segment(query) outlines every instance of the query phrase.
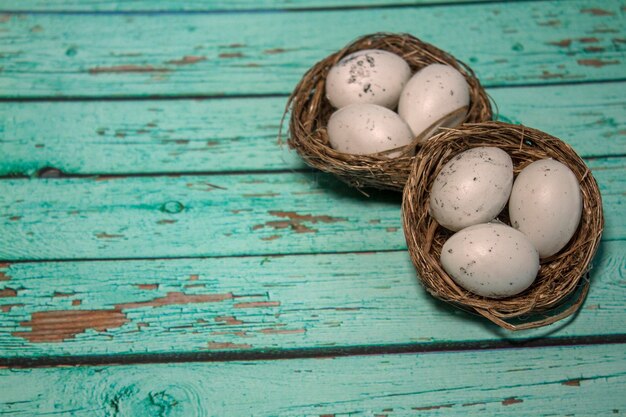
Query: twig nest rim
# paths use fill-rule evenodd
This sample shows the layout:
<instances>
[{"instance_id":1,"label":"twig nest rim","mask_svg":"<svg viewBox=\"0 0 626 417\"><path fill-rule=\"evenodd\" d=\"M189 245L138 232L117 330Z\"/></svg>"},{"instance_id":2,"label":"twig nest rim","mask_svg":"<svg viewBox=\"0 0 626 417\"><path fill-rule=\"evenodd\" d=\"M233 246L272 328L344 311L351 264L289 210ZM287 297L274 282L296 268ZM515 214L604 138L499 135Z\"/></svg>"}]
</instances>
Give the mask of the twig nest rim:
<instances>
[{"instance_id":1,"label":"twig nest rim","mask_svg":"<svg viewBox=\"0 0 626 417\"><path fill-rule=\"evenodd\" d=\"M393 153L400 153L400 157L388 158L389 151L368 155L355 155L339 152L330 146L326 127L330 116L334 110L325 95L325 82L329 69L347 55L365 49L381 49L397 54L406 61L414 72L428 65L437 63L450 65L463 74L470 88L470 105L464 122L479 122L492 120L492 111L490 99L471 68L448 53L409 34L375 33L359 38L340 50L318 62L306 72L289 97L285 111L285 116L290 110L288 145L300 155L307 164L322 171L333 174L346 183L357 188L375 188L402 191L410 172L415 156L416 140L410 145L393 150Z\"/></svg>"},{"instance_id":2,"label":"twig nest rim","mask_svg":"<svg viewBox=\"0 0 626 417\"><path fill-rule=\"evenodd\" d=\"M511 330L529 329L547 325L567 317L579 309L588 291L590 263L598 248L604 225L601 196L598 186L589 168L570 146L559 139L544 132L521 125L516 125L500 122L465 124L455 129L447 129L431 138L419 151L403 193L402 212L404 232L411 258L417 270L419 279L427 291L435 297L461 308L482 315L501 327ZM439 263L442 245L453 233L438 225L429 212L429 197L431 186L444 164L457 154L469 149L482 146L494 146L504 150L511 156L516 176L527 165L539 159L552 158L564 164L572 170L579 182L583 203L583 210L580 223L574 235L565 247L555 255L542 260L539 273L533 284L524 292L507 298L491 299L472 294L455 283ZM507 222L508 211L505 207L499 219Z\"/></svg>"}]
</instances>

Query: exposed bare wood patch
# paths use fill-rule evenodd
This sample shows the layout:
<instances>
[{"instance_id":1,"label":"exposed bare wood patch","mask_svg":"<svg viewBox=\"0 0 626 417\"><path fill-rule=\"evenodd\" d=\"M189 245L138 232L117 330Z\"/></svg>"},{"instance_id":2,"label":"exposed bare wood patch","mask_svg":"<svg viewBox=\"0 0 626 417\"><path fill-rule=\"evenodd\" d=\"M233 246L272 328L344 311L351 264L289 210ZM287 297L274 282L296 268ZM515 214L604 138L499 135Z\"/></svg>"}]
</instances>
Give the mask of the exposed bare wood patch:
<instances>
[{"instance_id":1,"label":"exposed bare wood patch","mask_svg":"<svg viewBox=\"0 0 626 417\"><path fill-rule=\"evenodd\" d=\"M238 337L243 337L247 338L254 337L253 335L249 335L246 331L212 331L211 334L214 335L230 335Z\"/></svg>"},{"instance_id":2,"label":"exposed bare wood patch","mask_svg":"<svg viewBox=\"0 0 626 417\"><path fill-rule=\"evenodd\" d=\"M557 19L552 19L544 22L538 22L539 27L540 26L551 27L557 27L561 25L561 21Z\"/></svg>"},{"instance_id":3,"label":"exposed bare wood patch","mask_svg":"<svg viewBox=\"0 0 626 417\"><path fill-rule=\"evenodd\" d=\"M450 408L455 404L444 404L442 405L437 405L421 407L412 407L413 410L423 411L430 410L434 410L444 408Z\"/></svg>"},{"instance_id":4,"label":"exposed bare wood patch","mask_svg":"<svg viewBox=\"0 0 626 417\"><path fill-rule=\"evenodd\" d=\"M507 406L523 402L523 400L515 397L511 397L504 399L501 403L503 404L501 405Z\"/></svg>"},{"instance_id":5,"label":"exposed bare wood patch","mask_svg":"<svg viewBox=\"0 0 626 417\"><path fill-rule=\"evenodd\" d=\"M118 65L120 66L100 67L96 67L88 69L88 73L94 75L110 73L166 73L171 71L166 68L155 67L148 65Z\"/></svg>"},{"instance_id":6,"label":"exposed bare wood patch","mask_svg":"<svg viewBox=\"0 0 626 417\"><path fill-rule=\"evenodd\" d=\"M178 65L189 65L204 61L207 59L205 56L184 56L183 58L179 59L171 60L166 62L167 64Z\"/></svg>"},{"instance_id":7,"label":"exposed bare wood patch","mask_svg":"<svg viewBox=\"0 0 626 417\"><path fill-rule=\"evenodd\" d=\"M620 61L618 60L610 60L590 59L581 59L576 61L580 65L588 66L592 66L598 68L603 67L607 65L616 65L620 63Z\"/></svg>"},{"instance_id":8,"label":"exposed bare wood patch","mask_svg":"<svg viewBox=\"0 0 626 417\"><path fill-rule=\"evenodd\" d=\"M79 299L74 299L76 300L72 300L71 305L73 306L77 306L82 304L82 301Z\"/></svg>"},{"instance_id":9,"label":"exposed bare wood patch","mask_svg":"<svg viewBox=\"0 0 626 417\"><path fill-rule=\"evenodd\" d=\"M549 71L545 70L544 70L539 77L540 78L545 80L558 79L564 79L562 80L581 78L578 76L574 76L564 73L553 73Z\"/></svg>"},{"instance_id":10,"label":"exposed bare wood patch","mask_svg":"<svg viewBox=\"0 0 626 417\"><path fill-rule=\"evenodd\" d=\"M220 323L224 323L227 325L240 325L244 323L243 321L237 319L233 316L219 316L214 318L214 321Z\"/></svg>"},{"instance_id":11,"label":"exposed bare wood patch","mask_svg":"<svg viewBox=\"0 0 626 417\"><path fill-rule=\"evenodd\" d=\"M0 298L13 297L17 296L17 291L13 289L9 288L5 288L5 289L0 290Z\"/></svg>"},{"instance_id":12,"label":"exposed bare wood patch","mask_svg":"<svg viewBox=\"0 0 626 417\"><path fill-rule=\"evenodd\" d=\"M325 215L321 215L317 216L308 214L302 215L295 212L275 211L269 211L268 213L273 216L281 218L285 218L288 220L274 221L269 221L264 224L261 224L253 226L253 230L261 229L265 227L269 227L280 230L289 228L297 233L311 233L317 232L317 230L309 227L303 223L310 223L314 224L321 223L332 223L346 221L346 218L337 218Z\"/></svg>"},{"instance_id":13,"label":"exposed bare wood patch","mask_svg":"<svg viewBox=\"0 0 626 417\"><path fill-rule=\"evenodd\" d=\"M614 13L603 9L597 8L587 8L581 10L581 13L588 14L596 16L612 16L615 14Z\"/></svg>"},{"instance_id":14,"label":"exposed bare wood patch","mask_svg":"<svg viewBox=\"0 0 626 417\"><path fill-rule=\"evenodd\" d=\"M96 237L99 239L106 239L123 238L126 236L122 234L111 234L103 232L101 233L96 234Z\"/></svg>"},{"instance_id":15,"label":"exposed bare wood patch","mask_svg":"<svg viewBox=\"0 0 626 417\"><path fill-rule=\"evenodd\" d=\"M197 274L192 274L189 276L189 280L192 281L197 281L199 279L199 275Z\"/></svg>"},{"instance_id":16,"label":"exposed bare wood patch","mask_svg":"<svg viewBox=\"0 0 626 417\"><path fill-rule=\"evenodd\" d=\"M573 42L572 39L563 39L563 40L552 42L548 42L548 44L560 47L568 48L567 47L571 46L572 42Z\"/></svg>"},{"instance_id":17,"label":"exposed bare wood patch","mask_svg":"<svg viewBox=\"0 0 626 417\"><path fill-rule=\"evenodd\" d=\"M11 311L12 308L15 307L21 307L25 305L21 303L17 303L15 304L10 304L0 305L0 311L5 312L5 313Z\"/></svg>"},{"instance_id":18,"label":"exposed bare wood patch","mask_svg":"<svg viewBox=\"0 0 626 417\"><path fill-rule=\"evenodd\" d=\"M53 293L53 297L58 298L68 297L72 296L76 294L75 292L62 292L56 291Z\"/></svg>"},{"instance_id":19,"label":"exposed bare wood patch","mask_svg":"<svg viewBox=\"0 0 626 417\"><path fill-rule=\"evenodd\" d=\"M596 46L588 46L590 47L585 47L583 50L586 52L594 53L595 52L604 52L605 50L605 48Z\"/></svg>"},{"instance_id":20,"label":"exposed bare wood patch","mask_svg":"<svg viewBox=\"0 0 626 417\"><path fill-rule=\"evenodd\" d=\"M228 52L224 53L221 53L217 56L220 58L243 58L245 55L243 53L239 52Z\"/></svg>"},{"instance_id":21,"label":"exposed bare wood patch","mask_svg":"<svg viewBox=\"0 0 626 417\"><path fill-rule=\"evenodd\" d=\"M570 386L575 387L579 387L582 380L582 378L576 378L578 379L573 379L562 382L562 385Z\"/></svg>"},{"instance_id":22,"label":"exposed bare wood patch","mask_svg":"<svg viewBox=\"0 0 626 417\"><path fill-rule=\"evenodd\" d=\"M252 348L252 345L248 344L238 344L230 342L209 342L208 345L208 349L212 350L235 349L248 349Z\"/></svg>"},{"instance_id":23,"label":"exposed bare wood patch","mask_svg":"<svg viewBox=\"0 0 626 417\"><path fill-rule=\"evenodd\" d=\"M285 329L269 328L265 328L258 331L258 332L266 334L292 334L305 333L305 329L304 328L296 329Z\"/></svg>"},{"instance_id":24,"label":"exposed bare wood patch","mask_svg":"<svg viewBox=\"0 0 626 417\"><path fill-rule=\"evenodd\" d=\"M288 49L280 48L271 48L273 49L268 49L263 51L263 53L272 55L275 54L279 54L284 53L289 51Z\"/></svg>"},{"instance_id":25,"label":"exposed bare wood patch","mask_svg":"<svg viewBox=\"0 0 626 417\"><path fill-rule=\"evenodd\" d=\"M22 217L22 216L13 216L8 219L11 221L18 221L23 218Z\"/></svg>"},{"instance_id":26,"label":"exposed bare wood patch","mask_svg":"<svg viewBox=\"0 0 626 417\"><path fill-rule=\"evenodd\" d=\"M86 310L54 311L36 312L32 314L30 321L21 322L20 325L26 327L30 327L32 331L12 332L13 336L20 337L34 343L55 342L61 342L65 340L74 338L77 335L85 332L89 329L101 332L120 327L129 321L121 311L116 310Z\"/></svg>"},{"instance_id":27,"label":"exposed bare wood patch","mask_svg":"<svg viewBox=\"0 0 626 417\"><path fill-rule=\"evenodd\" d=\"M116 309L129 309L147 307L158 307L170 305L176 305L194 303L218 302L233 298L232 293L218 294L209 294L191 295L180 292L168 292L166 296L142 302L124 303L116 305Z\"/></svg>"},{"instance_id":28,"label":"exposed bare wood patch","mask_svg":"<svg viewBox=\"0 0 626 417\"><path fill-rule=\"evenodd\" d=\"M282 236L278 235L273 235L266 237L262 237L261 240L268 241L274 240L279 238Z\"/></svg>"},{"instance_id":29,"label":"exposed bare wood patch","mask_svg":"<svg viewBox=\"0 0 626 417\"><path fill-rule=\"evenodd\" d=\"M139 289L146 290L154 290L158 289L159 284L137 284L137 286Z\"/></svg>"},{"instance_id":30,"label":"exposed bare wood patch","mask_svg":"<svg viewBox=\"0 0 626 417\"><path fill-rule=\"evenodd\" d=\"M234 304L234 308L254 308L271 307L275 307L280 306L280 302L276 301L261 301L259 302L246 302L238 303Z\"/></svg>"},{"instance_id":31,"label":"exposed bare wood patch","mask_svg":"<svg viewBox=\"0 0 626 417\"><path fill-rule=\"evenodd\" d=\"M599 42L599 39L595 37L584 37L578 39L580 43L595 43Z\"/></svg>"}]
</instances>

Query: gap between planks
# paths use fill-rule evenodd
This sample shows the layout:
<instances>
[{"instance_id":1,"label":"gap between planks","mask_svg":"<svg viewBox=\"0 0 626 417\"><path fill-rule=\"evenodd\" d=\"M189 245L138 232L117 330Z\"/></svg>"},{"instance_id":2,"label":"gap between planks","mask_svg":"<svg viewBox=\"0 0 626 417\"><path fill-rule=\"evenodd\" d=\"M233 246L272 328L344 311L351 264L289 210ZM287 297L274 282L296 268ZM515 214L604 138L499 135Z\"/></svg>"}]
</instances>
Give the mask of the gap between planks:
<instances>
[{"instance_id":1,"label":"gap between planks","mask_svg":"<svg viewBox=\"0 0 626 417\"><path fill-rule=\"evenodd\" d=\"M105 96L72 95L68 96L40 96L18 97L0 97L0 103L43 102L99 102L122 101L171 101L178 100L182 101L187 100L228 100L247 99L288 98L289 94L278 92L277 93L241 94L232 93L226 94L205 94L189 95L185 94L181 95L173 94L141 95L133 95L125 96L121 95ZM570 86L604 84L617 83L626 82L626 78L621 77L593 80L553 81L549 83L494 84L485 84L484 87L488 89L509 89L513 88L517 89L539 87ZM494 106L494 111L498 109Z\"/></svg>"},{"instance_id":2,"label":"gap between planks","mask_svg":"<svg viewBox=\"0 0 626 417\"><path fill-rule=\"evenodd\" d=\"M507 339L484 341L424 344L411 343L403 344L350 346L346 347L306 348L285 350L279 349L262 349L246 351L189 352L165 354L161 353L135 354L64 355L52 356L43 358L33 357L5 358L0 356L0 368L44 368L60 366L88 366L201 362L251 361L266 360L282 360L316 358L328 358L357 356L423 353L423 354L434 353L472 351L498 351L508 349L536 349L550 347L602 345L622 344L626 343L626 333L613 335L548 338L540 337L515 341Z\"/></svg>"},{"instance_id":3,"label":"gap between planks","mask_svg":"<svg viewBox=\"0 0 626 417\"><path fill-rule=\"evenodd\" d=\"M362 10L367 9L392 9L438 7L445 7L466 6L490 4L507 3L507 1L499 0L467 0L431 1L400 3L393 0L388 5L382 1L378 3L370 4L365 3L353 5L347 4L332 6L310 6L298 7L297 3L292 7L265 8L253 7L244 9L224 8L184 10L142 9L130 10L56 10L20 9L16 8L0 9L1 14L40 14L63 15L153 15L176 14L248 14L298 12L316 12ZM546 0L516 0L517 3L531 3L542 2Z\"/></svg>"}]
</instances>

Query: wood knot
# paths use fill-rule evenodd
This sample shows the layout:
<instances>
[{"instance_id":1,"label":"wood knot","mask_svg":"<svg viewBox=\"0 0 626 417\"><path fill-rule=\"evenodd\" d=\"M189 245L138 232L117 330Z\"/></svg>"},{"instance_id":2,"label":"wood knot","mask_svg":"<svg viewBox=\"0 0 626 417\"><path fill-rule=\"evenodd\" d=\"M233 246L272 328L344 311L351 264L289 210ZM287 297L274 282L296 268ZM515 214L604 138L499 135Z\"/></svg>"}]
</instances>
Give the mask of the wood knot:
<instances>
[{"instance_id":1,"label":"wood knot","mask_svg":"<svg viewBox=\"0 0 626 417\"><path fill-rule=\"evenodd\" d=\"M181 203L177 201L168 201L162 205L161 210L162 211L167 213L174 214L182 212L184 209L184 205Z\"/></svg>"}]
</instances>

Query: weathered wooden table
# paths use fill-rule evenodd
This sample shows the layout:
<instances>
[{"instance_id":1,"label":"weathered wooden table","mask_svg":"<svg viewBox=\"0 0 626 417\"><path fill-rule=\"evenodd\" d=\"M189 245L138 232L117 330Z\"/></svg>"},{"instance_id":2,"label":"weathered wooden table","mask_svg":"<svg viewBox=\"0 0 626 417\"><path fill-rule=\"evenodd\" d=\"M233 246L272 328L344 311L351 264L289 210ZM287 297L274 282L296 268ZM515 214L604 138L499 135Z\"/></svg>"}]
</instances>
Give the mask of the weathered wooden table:
<instances>
[{"instance_id":1,"label":"weathered wooden table","mask_svg":"<svg viewBox=\"0 0 626 417\"><path fill-rule=\"evenodd\" d=\"M252 1L119 1L1 0L0 27L0 414L9 416L75 415L79 416L408 415L626 415L626 223L623 203L626 193L626 2L613 0L546 2L362 0ZM408 32L449 51L473 67L498 105L500 119L534 126L568 141L586 159L601 187L607 224L587 300L578 316L547 328L513 334L430 298L419 285L407 253L400 220L399 194L378 192L367 198L325 174L315 172L277 144L278 126L288 93L309 66L360 35L379 31Z\"/></svg>"}]
</instances>

